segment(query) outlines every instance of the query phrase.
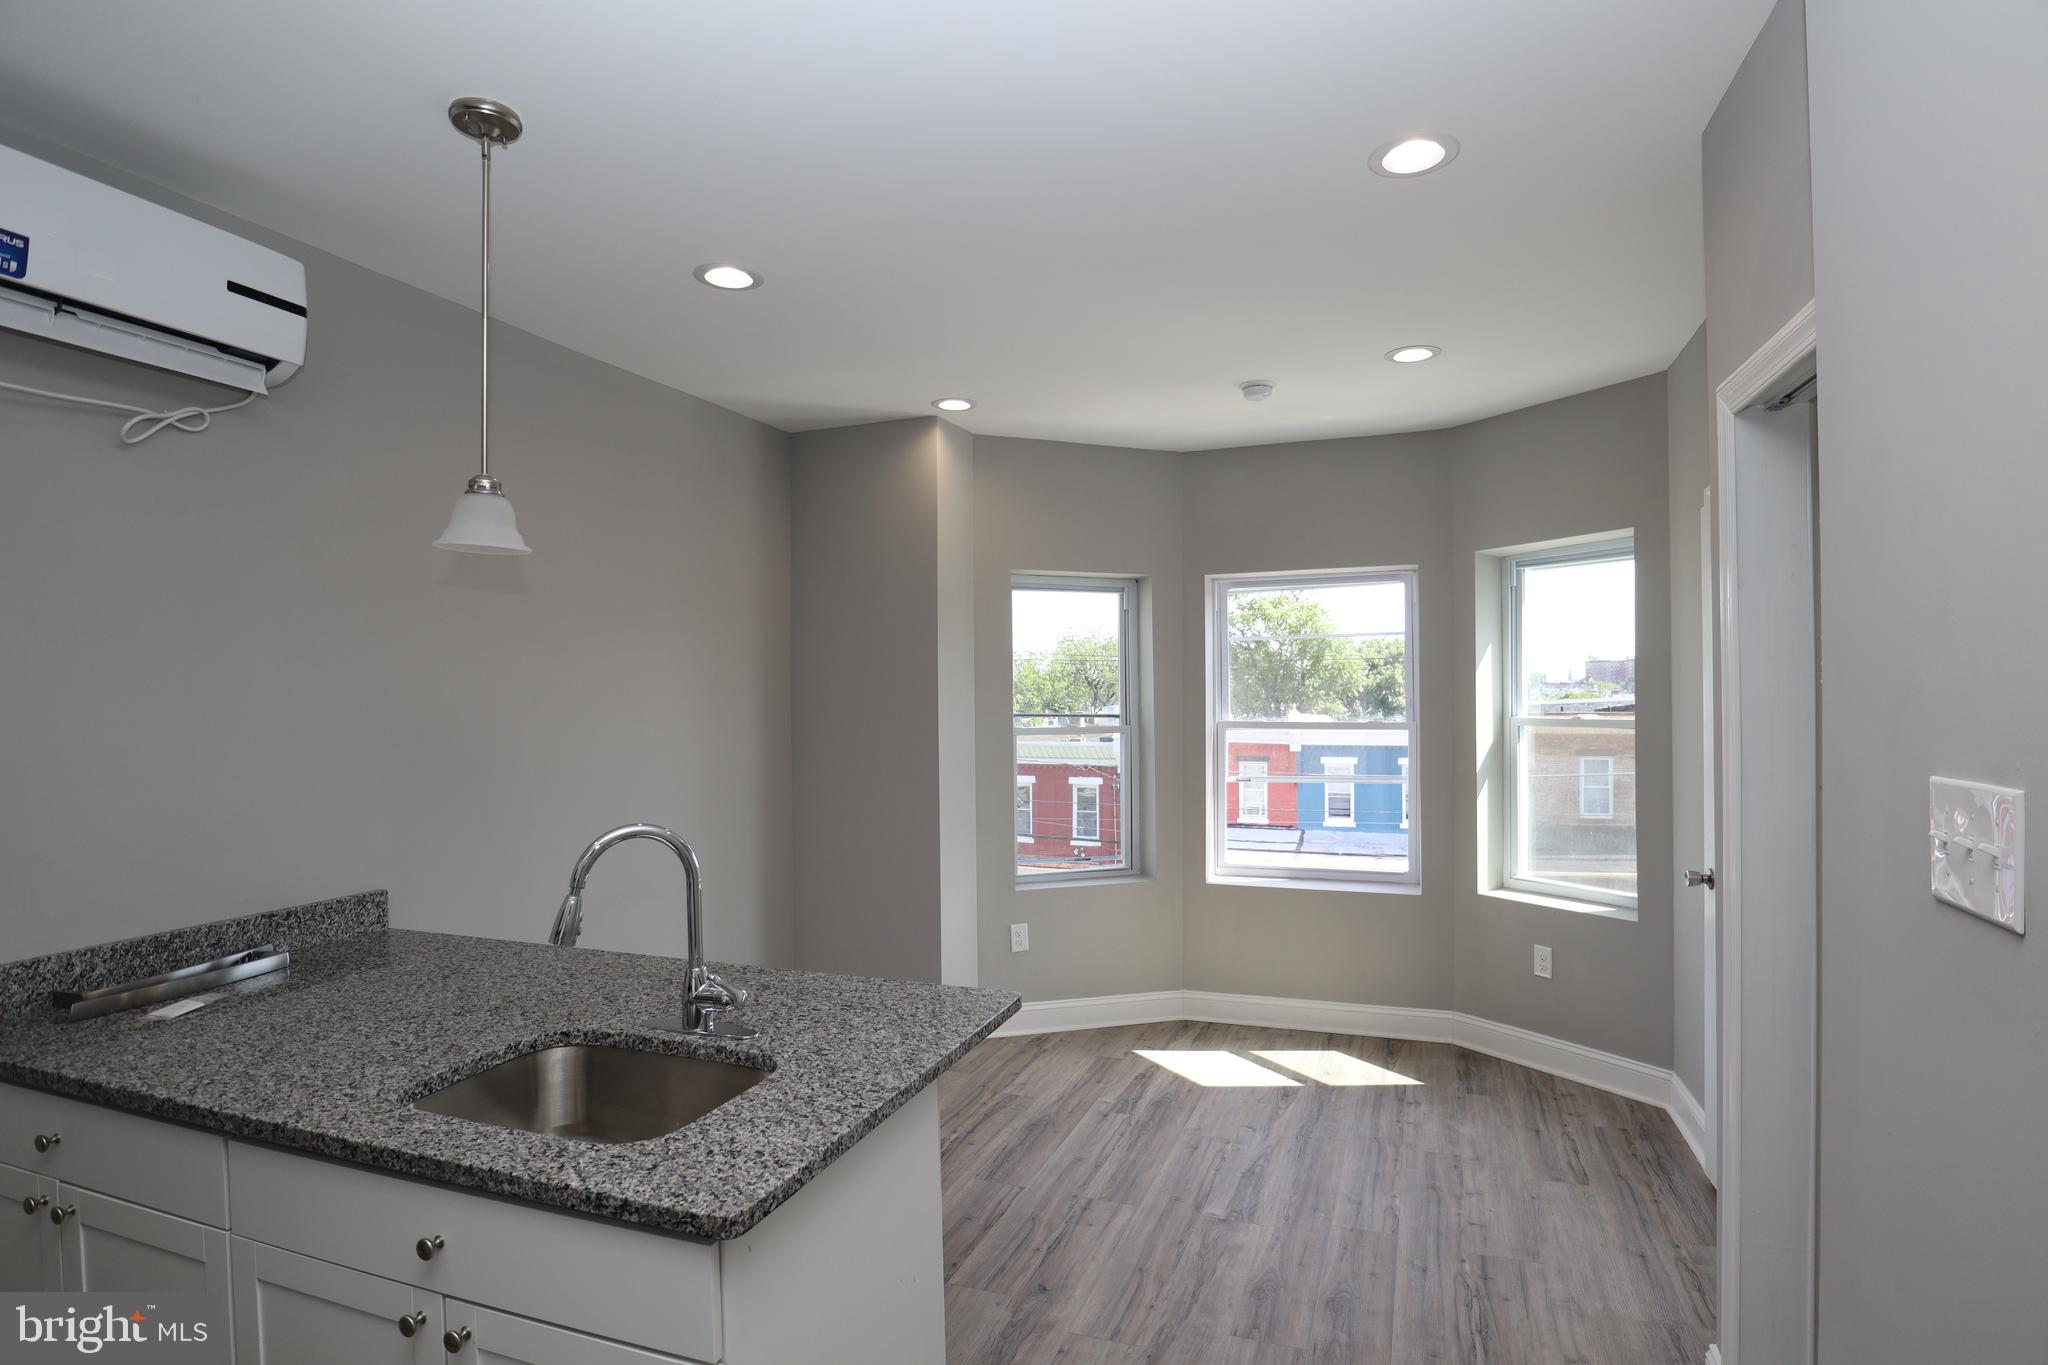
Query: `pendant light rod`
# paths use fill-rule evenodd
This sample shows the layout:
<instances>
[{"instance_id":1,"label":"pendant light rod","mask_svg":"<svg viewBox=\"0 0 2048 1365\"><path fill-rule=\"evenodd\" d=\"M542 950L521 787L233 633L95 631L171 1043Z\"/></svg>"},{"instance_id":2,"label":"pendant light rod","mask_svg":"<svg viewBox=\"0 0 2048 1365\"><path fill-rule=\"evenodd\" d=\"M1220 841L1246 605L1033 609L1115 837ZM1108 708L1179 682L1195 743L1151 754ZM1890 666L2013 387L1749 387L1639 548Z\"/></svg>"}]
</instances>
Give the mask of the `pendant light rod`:
<instances>
[{"instance_id":1,"label":"pendant light rod","mask_svg":"<svg viewBox=\"0 0 2048 1365\"><path fill-rule=\"evenodd\" d=\"M452 102L447 115L458 132L478 143L481 154L480 282L481 332L480 470L474 484L480 491L496 490L499 486L488 472L489 432L492 222L491 175L494 149L517 141L523 132L523 123L518 114L504 103L480 97L465 97Z\"/></svg>"},{"instance_id":2,"label":"pendant light rod","mask_svg":"<svg viewBox=\"0 0 2048 1365\"><path fill-rule=\"evenodd\" d=\"M488 479L491 303L491 188L492 142L488 137L478 139L481 150L482 172L481 249L481 351L480 476Z\"/></svg>"}]
</instances>

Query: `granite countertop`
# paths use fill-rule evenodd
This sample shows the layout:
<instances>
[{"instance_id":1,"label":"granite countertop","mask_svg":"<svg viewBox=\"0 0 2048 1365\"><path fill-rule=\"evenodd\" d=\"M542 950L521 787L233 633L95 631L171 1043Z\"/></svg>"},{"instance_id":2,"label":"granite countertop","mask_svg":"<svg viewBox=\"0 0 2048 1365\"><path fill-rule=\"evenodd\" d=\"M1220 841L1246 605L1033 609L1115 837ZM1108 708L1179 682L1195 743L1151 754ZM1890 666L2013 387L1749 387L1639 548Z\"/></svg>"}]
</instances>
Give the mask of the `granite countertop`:
<instances>
[{"instance_id":1,"label":"granite countertop","mask_svg":"<svg viewBox=\"0 0 2048 1365\"><path fill-rule=\"evenodd\" d=\"M32 1014L0 1019L0 1080L379 1169L714 1240L739 1237L937 1077L1019 1007L1014 993L718 963L720 974L754 993L737 1018L760 1030L754 1039L685 1038L644 1029L639 1021L678 1010L685 965L677 959L384 928L380 901L374 927L325 942L293 943L289 970L233 988L213 1004L175 1020L149 1020L141 1010L72 1023ZM495 1127L414 1110L414 1099L509 1057L563 1042L606 1043L696 1055L772 1069L763 1081L694 1123L659 1139L610 1146Z\"/></svg>"}]
</instances>

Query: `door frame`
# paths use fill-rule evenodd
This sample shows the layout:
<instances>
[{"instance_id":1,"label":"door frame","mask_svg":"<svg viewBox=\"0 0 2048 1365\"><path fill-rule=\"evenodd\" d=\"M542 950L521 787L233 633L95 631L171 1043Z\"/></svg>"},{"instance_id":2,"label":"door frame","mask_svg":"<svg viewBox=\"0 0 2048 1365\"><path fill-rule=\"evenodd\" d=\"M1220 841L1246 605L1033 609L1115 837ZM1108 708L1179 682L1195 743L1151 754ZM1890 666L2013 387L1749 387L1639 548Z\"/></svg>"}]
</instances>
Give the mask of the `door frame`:
<instances>
[{"instance_id":1,"label":"door frame","mask_svg":"<svg viewBox=\"0 0 2048 1365\"><path fill-rule=\"evenodd\" d=\"M1717 1347L1710 1348L1708 1359L1724 1365L1767 1365L1735 1358L1740 1316L1738 1261L1742 1157L1740 1139L1743 1014L1741 1010L1743 905L1741 867L1743 834L1741 803L1730 796L1741 791L1742 700L1739 687L1738 607L1742 587L1737 527L1737 420L1739 415L1813 370L1818 346L1815 302L1810 300L1772 337L1717 387L1714 402L1717 614L1716 697L1720 718L1717 751L1719 766L1715 856L1720 870L1715 895L1719 932L1719 1132L1716 1143L1719 1170Z\"/></svg>"}]
</instances>

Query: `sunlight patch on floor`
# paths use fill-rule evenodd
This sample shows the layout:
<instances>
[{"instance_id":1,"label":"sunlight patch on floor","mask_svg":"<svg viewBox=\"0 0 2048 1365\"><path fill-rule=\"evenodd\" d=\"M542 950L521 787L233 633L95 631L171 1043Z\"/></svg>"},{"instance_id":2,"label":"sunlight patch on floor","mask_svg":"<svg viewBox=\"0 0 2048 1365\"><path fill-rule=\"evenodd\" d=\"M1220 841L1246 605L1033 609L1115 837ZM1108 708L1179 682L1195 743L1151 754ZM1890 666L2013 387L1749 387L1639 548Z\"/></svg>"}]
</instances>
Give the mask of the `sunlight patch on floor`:
<instances>
[{"instance_id":1,"label":"sunlight patch on floor","mask_svg":"<svg viewBox=\"0 0 2048 1365\"><path fill-rule=\"evenodd\" d=\"M1173 1051L1137 1049L1135 1054L1204 1087L1263 1088L1297 1088L1301 1082L1229 1051Z\"/></svg>"},{"instance_id":2,"label":"sunlight patch on floor","mask_svg":"<svg viewBox=\"0 0 2048 1365\"><path fill-rule=\"evenodd\" d=\"M1332 1050L1253 1050L1251 1055L1285 1068L1322 1084L1341 1087L1423 1085L1421 1081L1359 1058Z\"/></svg>"}]
</instances>

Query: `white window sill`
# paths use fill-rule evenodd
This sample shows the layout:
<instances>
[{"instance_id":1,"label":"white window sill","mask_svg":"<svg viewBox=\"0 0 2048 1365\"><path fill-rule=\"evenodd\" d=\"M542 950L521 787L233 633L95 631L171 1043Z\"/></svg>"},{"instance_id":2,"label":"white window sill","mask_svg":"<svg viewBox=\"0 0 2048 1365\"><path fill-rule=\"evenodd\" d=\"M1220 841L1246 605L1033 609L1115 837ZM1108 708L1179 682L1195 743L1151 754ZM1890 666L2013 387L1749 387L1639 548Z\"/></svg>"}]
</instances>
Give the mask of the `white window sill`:
<instances>
[{"instance_id":1,"label":"white window sill","mask_svg":"<svg viewBox=\"0 0 2048 1365\"><path fill-rule=\"evenodd\" d=\"M1355 820L1351 818L1329 817L1322 822L1325 827L1334 828L1355 828Z\"/></svg>"},{"instance_id":2,"label":"white window sill","mask_svg":"<svg viewBox=\"0 0 2048 1365\"><path fill-rule=\"evenodd\" d=\"M1019 844L1031 844L1035 843L1035 836L1017 836L1015 841Z\"/></svg>"},{"instance_id":3,"label":"white window sill","mask_svg":"<svg viewBox=\"0 0 2048 1365\"><path fill-rule=\"evenodd\" d=\"M1627 922L1637 922L1639 913L1635 908L1611 905L1559 896L1544 895L1506 888L1482 888L1479 893L1483 897Z\"/></svg>"},{"instance_id":4,"label":"white window sill","mask_svg":"<svg viewBox=\"0 0 2048 1365\"><path fill-rule=\"evenodd\" d=\"M1122 871L1107 871L1100 873L1056 874L1017 878L1014 888L1020 892L1031 891L1076 890L1090 888L1152 883L1156 879L1152 874Z\"/></svg>"},{"instance_id":5,"label":"white window sill","mask_svg":"<svg viewBox=\"0 0 2048 1365\"><path fill-rule=\"evenodd\" d=\"M1255 887L1259 888L1414 896L1423 893L1419 883L1384 881L1229 875L1220 874L1212 869L1206 877L1207 884L1222 887Z\"/></svg>"},{"instance_id":6,"label":"white window sill","mask_svg":"<svg viewBox=\"0 0 2048 1365\"><path fill-rule=\"evenodd\" d=\"M1074 847L1086 847L1090 848L1101 847L1102 845L1101 840L1079 839L1074 839L1070 841Z\"/></svg>"}]
</instances>

